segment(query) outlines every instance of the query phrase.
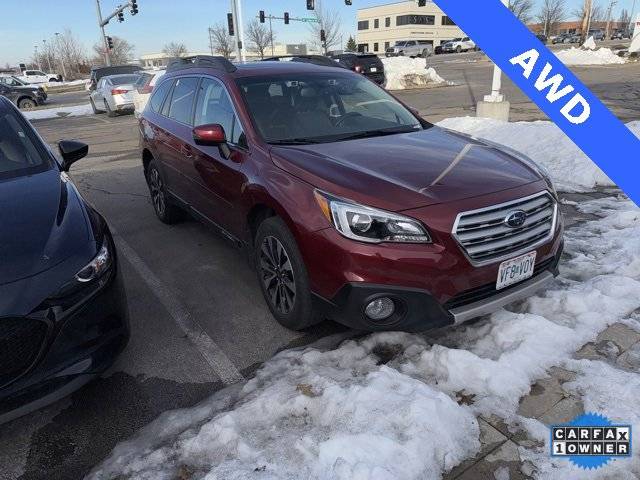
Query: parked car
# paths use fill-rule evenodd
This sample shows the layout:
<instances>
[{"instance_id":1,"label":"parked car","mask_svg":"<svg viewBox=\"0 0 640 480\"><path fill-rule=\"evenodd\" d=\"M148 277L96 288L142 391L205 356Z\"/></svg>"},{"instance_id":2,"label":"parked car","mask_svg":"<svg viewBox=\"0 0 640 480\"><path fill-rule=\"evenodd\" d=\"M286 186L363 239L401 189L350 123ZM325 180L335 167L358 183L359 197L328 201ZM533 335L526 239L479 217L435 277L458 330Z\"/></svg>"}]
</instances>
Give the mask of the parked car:
<instances>
[{"instance_id":1,"label":"parked car","mask_svg":"<svg viewBox=\"0 0 640 480\"><path fill-rule=\"evenodd\" d=\"M542 34L536 34L536 38L538 38L543 44L547 44L548 43L548 39L546 35Z\"/></svg>"},{"instance_id":2,"label":"parked car","mask_svg":"<svg viewBox=\"0 0 640 480\"><path fill-rule=\"evenodd\" d=\"M447 43L452 41L454 40L442 40L439 45L434 48L434 54L439 55L444 53L443 50L443 46Z\"/></svg>"},{"instance_id":3,"label":"parked car","mask_svg":"<svg viewBox=\"0 0 640 480\"><path fill-rule=\"evenodd\" d=\"M0 424L66 396L106 370L126 344L129 334L127 307L115 246L106 222L82 197L66 173L72 164L86 155L89 147L76 141L59 141L60 158L56 157L29 123L9 101L0 97L0 203L3 207L0 212L2 257L0 264Z\"/></svg>"},{"instance_id":4,"label":"parked car","mask_svg":"<svg viewBox=\"0 0 640 480\"><path fill-rule=\"evenodd\" d=\"M562 33L554 37L552 37L552 44L561 44L565 43L565 39L571 35L566 33Z\"/></svg>"},{"instance_id":5,"label":"parked car","mask_svg":"<svg viewBox=\"0 0 640 480\"><path fill-rule=\"evenodd\" d=\"M397 41L394 46L387 48L385 52L385 57L401 56L426 58L433 55L433 41L429 40L404 40L402 41Z\"/></svg>"},{"instance_id":6,"label":"parked car","mask_svg":"<svg viewBox=\"0 0 640 480\"><path fill-rule=\"evenodd\" d=\"M178 223L186 211L222 232L234 244L250 251L265 301L276 320L288 328L302 329L326 317L362 330L420 330L461 323L527 296L554 278L562 248L562 225L556 193L545 170L520 153L427 123L380 87L351 71L295 62L258 62L235 65L220 57L197 57L172 64L157 86L139 120L141 159L156 216L165 224Z\"/></svg>"},{"instance_id":7,"label":"parked car","mask_svg":"<svg viewBox=\"0 0 640 480\"><path fill-rule=\"evenodd\" d=\"M344 54L333 55L331 58L336 61L341 65L357 73L362 74L379 85L384 85L385 81L384 64L377 55L373 54L344 53Z\"/></svg>"},{"instance_id":8,"label":"parked car","mask_svg":"<svg viewBox=\"0 0 640 480\"><path fill-rule=\"evenodd\" d=\"M90 74L90 81L88 85L88 90L92 91L95 90L99 81L103 77L112 75L129 74L135 74L143 70L139 65L118 65L120 66L98 67L92 67Z\"/></svg>"},{"instance_id":9,"label":"parked car","mask_svg":"<svg viewBox=\"0 0 640 480\"><path fill-rule=\"evenodd\" d=\"M164 74L166 70L159 70L155 71L147 71L139 72L139 76L138 79L134 85L134 90L132 91L134 106L134 114L137 116L143 111L154 88L157 82Z\"/></svg>"},{"instance_id":10,"label":"parked car","mask_svg":"<svg viewBox=\"0 0 640 480\"><path fill-rule=\"evenodd\" d=\"M632 35L630 31L626 30L615 30L611 35L610 39L612 40L616 40L630 39Z\"/></svg>"},{"instance_id":11,"label":"parked car","mask_svg":"<svg viewBox=\"0 0 640 480\"><path fill-rule=\"evenodd\" d=\"M45 103L47 99L47 94L45 90L35 85L26 84L18 78L13 76L0 76L0 94L8 99L19 108L26 110L34 108Z\"/></svg>"},{"instance_id":12,"label":"parked car","mask_svg":"<svg viewBox=\"0 0 640 480\"><path fill-rule=\"evenodd\" d=\"M573 44L580 43L581 39L581 35L579 34L570 34L564 38L563 43L568 44Z\"/></svg>"},{"instance_id":13,"label":"parked car","mask_svg":"<svg viewBox=\"0 0 640 480\"><path fill-rule=\"evenodd\" d=\"M34 84L52 82L61 82L63 79L61 75L54 73L49 73L43 72L39 70L25 70L21 75L17 75L17 77L29 84Z\"/></svg>"},{"instance_id":14,"label":"parked car","mask_svg":"<svg viewBox=\"0 0 640 480\"><path fill-rule=\"evenodd\" d=\"M587 38L592 37L597 41L601 41L605 40L605 32L602 30L589 30L589 32L587 36Z\"/></svg>"},{"instance_id":15,"label":"parked car","mask_svg":"<svg viewBox=\"0 0 640 480\"><path fill-rule=\"evenodd\" d=\"M309 55L286 55L267 57L261 60L271 62L276 61L289 62L309 63L321 66L347 68L328 56L313 54Z\"/></svg>"},{"instance_id":16,"label":"parked car","mask_svg":"<svg viewBox=\"0 0 640 480\"><path fill-rule=\"evenodd\" d=\"M134 84L138 81L139 75L124 74L122 75L112 75L101 78L98 82L97 87L90 95L90 103L94 113L99 113L106 112L109 117L113 117L121 113L133 113L135 108L133 94L135 88Z\"/></svg>"},{"instance_id":17,"label":"parked car","mask_svg":"<svg viewBox=\"0 0 640 480\"><path fill-rule=\"evenodd\" d=\"M444 53L449 53L454 52L458 53L465 52L472 50L476 50L476 44L468 37L454 39L444 44L442 49Z\"/></svg>"}]
</instances>

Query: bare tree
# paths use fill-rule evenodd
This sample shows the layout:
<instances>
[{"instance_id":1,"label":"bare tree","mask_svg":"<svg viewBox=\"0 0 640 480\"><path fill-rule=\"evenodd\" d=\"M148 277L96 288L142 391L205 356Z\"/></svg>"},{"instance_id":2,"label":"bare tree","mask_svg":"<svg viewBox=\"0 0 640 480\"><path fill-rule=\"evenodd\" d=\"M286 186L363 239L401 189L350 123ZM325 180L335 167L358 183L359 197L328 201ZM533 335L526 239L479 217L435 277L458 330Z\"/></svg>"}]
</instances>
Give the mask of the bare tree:
<instances>
[{"instance_id":1,"label":"bare tree","mask_svg":"<svg viewBox=\"0 0 640 480\"><path fill-rule=\"evenodd\" d=\"M230 59L235 49L233 38L228 33L227 28L223 23L219 23L209 28L210 43L211 51L219 54L228 59Z\"/></svg>"},{"instance_id":2,"label":"bare tree","mask_svg":"<svg viewBox=\"0 0 640 480\"><path fill-rule=\"evenodd\" d=\"M543 26L543 34L548 35L556 33L557 24L563 21L566 17L566 0L542 0L541 10L537 15L537 19Z\"/></svg>"},{"instance_id":3,"label":"bare tree","mask_svg":"<svg viewBox=\"0 0 640 480\"><path fill-rule=\"evenodd\" d=\"M534 4L533 0L509 0L509 8L519 20L523 23L527 23L531 20L532 16L532 11Z\"/></svg>"},{"instance_id":4,"label":"bare tree","mask_svg":"<svg viewBox=\"0 0 640 480\"><path fill-rule=\"evenodd\" d=\"M331 47L340 43L340 16L336 11L325 8L323 1L317 0L315 3L315 9L313 12L317 23L311 23L309 28L312 36L309 43L316 48L321 48L325 55ZM321 32L323 29L325 33L325 41L321 42Z\"/></svg>"},{"instance_id":5,"label":"bare tree","mask_svg":"<svg viewBox=\"0 0 640 480\"><path fill-rule=\"evenodd\" d=\"M70 29L65 29L62 33L55 35L55 39L52 39L49 43L55 44L55 56L57 68L62 69L62 73L70 80L79 78L88 69L87 60L87 54L84 45L75 37ZM101 58L99 63L103 63Z\"/></svg>"},{"instance_id":6,"label":"bare tree","mask_svg":"<svg viewBox=\"0 0 640 480\"><path fill-rule=\"evenodd\" d=\"M267 47L271 46L272 50L275 42L275 36L270 29L256 19L254 19L249 24L246 33L247 38L252 44L253 50L259 54L263 60Z\"/></svg>"},{"instance_id":7,"label":"bare tree","mask_svg":"<svg viewBox=\"0 0 640 480\"><path fill-rule=\"evenodd\" d=\"M623 9L618 20L618 28L622 30L627 30L628 26L631 21L631 17L629 12L627 9Z\"/></svg>"},{"instance_id":8,"label":"bare tree","mask_svg":"<svg viewBox=\"0 0 640 480\"><path fill-rule=\"evenodd\" d=\"M170 42L164 46L163 51L168 56L173 58L182 57L187 55L188 51L184 43L180 42Z\"/></svg>"},{"instance_id":9,"label":"bare tree","mask_svg":"<svg viewBox=\"0 0 640 480\"><path fill-rule=\"evenodd\" d=\"M133 59L133 51L135 47L126 40L119 37L113 36L112 39L113 45L113 49L110 50L110 58L113 65L125 64L130 63ZM95 54L94 63L101 64L104 58L104 47L103 42L99 42L92 46Z\"/></svg>"}]
</instances>

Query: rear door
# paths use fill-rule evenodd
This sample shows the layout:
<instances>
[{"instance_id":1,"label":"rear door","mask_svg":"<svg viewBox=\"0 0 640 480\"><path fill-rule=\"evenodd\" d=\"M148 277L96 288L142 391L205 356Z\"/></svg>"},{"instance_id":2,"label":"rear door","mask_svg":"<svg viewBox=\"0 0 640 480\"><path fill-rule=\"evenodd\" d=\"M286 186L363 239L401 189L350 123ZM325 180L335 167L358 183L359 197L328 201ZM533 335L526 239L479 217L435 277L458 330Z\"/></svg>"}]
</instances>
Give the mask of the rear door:
<instances>
[{"instance_id":1,"label":"rear door","mask_svg":"<svg viewBox=\"0 0 640 480\"><path fill-rule=\"evenodd\" d=\"M244 129L238 118L235 107L223 83L212 77L204 77L199 87L194 114L194 126L210 124L219 124L224 128L231 153L230 158L224 158L217 146L199 146L191 139L193 169L189 170L193 187L198 193L197 210L213 222L238 238L242 235L243 223L240 212L240 199L242 187L246 180L242 170L248 151Z\"/></svg>"}]
</instances>

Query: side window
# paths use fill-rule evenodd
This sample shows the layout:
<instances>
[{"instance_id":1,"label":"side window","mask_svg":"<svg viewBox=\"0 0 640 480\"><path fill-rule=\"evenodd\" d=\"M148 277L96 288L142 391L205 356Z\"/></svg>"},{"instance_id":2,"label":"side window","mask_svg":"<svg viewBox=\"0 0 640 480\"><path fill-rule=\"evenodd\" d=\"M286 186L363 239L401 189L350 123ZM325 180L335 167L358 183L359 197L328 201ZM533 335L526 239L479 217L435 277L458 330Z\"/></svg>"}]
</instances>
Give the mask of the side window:
<instances>
[{"instance_id":1,"label":"side window","mask_svg":"<svg viewBox=\"0 0 640 480\"><path fill-rule=\"evenodd\" d=\"M172 83L171 81L167 81L162 83L156 88L151 97L149 101L149 107L153 112L159 113L165 99L171 87Z\"/></svg>"},{"instance_id":2,"label":"side window","mask_svg":"<svg viewBox=\"0 0 640 480\"><path fill-rule=\"evenodd\" d=\"M187 124L191 124L193 103L199 78L193 77L188 78L181 78L176 81L173 92L168 113L169 117L179 122Z\"/></svg>"},{"instance_id":3,"label":"side window","mask_svg":"<svg viewBox=\"0 0 640 480\"><path fill-rule=\"evenodd\" d=\"M210 124L220 124L224 129L229 142L241 146L246 146L246 139L244 133L235 113L232 103L224 86L217 81L208 78L204 78L201 83L198 94L195 115L195 126Z\"/></svg>"}]
</instances>

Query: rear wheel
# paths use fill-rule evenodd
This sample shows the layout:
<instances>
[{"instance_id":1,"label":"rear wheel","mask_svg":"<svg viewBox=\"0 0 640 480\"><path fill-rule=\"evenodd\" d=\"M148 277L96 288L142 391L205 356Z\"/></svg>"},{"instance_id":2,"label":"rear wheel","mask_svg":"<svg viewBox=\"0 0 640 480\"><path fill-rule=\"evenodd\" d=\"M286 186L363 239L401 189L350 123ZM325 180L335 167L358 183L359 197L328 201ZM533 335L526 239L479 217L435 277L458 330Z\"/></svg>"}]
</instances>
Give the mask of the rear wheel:
<instances>
[{"instance_id":1,"label":"rear wheel","mask_svg":"<svg viewBox=\"0 0 640 480\"><path fill-rule=\"evenodd\" d=\"M462 52L462 48L460 45L456 47L456 51L457 53L461 53Z\"/></svg>"},{"instance_id":2,"label":"rear wheel","mask_svg":"<svg viewBox=\"0 0 640 480\"><path fill-rule=\"evenodd\" d=\"M107 101L105 99L104 101L105 111L107 112L107 116L112 118L116 116L117 114L118 113L112 110L111 109Z\"/></svg>"},{"instance_id":3,"label":"rear wheel","mask_svg":"<svg viewBox=\"0 0 640 480\"><path fill-rule=\"evenodd\" d=\"M261 223L257 231L254 248L255 252L255 262L259 283L265 299L271 312L278 322L285 327L294 330L300 330L319 322L320 318L313 309L311 293L306 268L294 238L283 220L278 217L270 217Z\"/></svg>"},{"instance_id":4,"label":"rear wheel","mask_svg":"<svg viewBox=\"0 0 640 480\"><path fill-rule=\"evenodd\" d=\"M155 161L152 159L147 168L146 177L154 209L157 216L164 224L173 224L179 222L183 216L183 211L178 207L169 202L165 186L164 181Z\"/></svg>"},{"instance_id":5,"label":"rear wheel","mask_svg":"<svg viewBox=\"0 0 640 480\"><path fill-rule=\"evenodd\" d=\"M18 105L19 109L28 110L35 108L37 104L33 99L29 98L24 98L19 100Z\"/></svg>"},{"instance_id":6,"label":"rear wheel","mask_svg":"<svg viewBox=\"0 0 640 480\"><path fill-rule=\"evenodd\" d=\"M428 49L424 49L421 54L422 58L426 58L430 56L430 51Z\"/></svg>"},{"instance_id":7,"label":"rear wheel","mask_svg":"<svg viewBox=\"0 0 640 480\"><path fill-rule=\"evenodd\" d=\"M95 114L99 114L103 113L103 112L97 109L94 102L92 98L91 97L89 98L93 113Z\"/></svg>"}]
</instances>

